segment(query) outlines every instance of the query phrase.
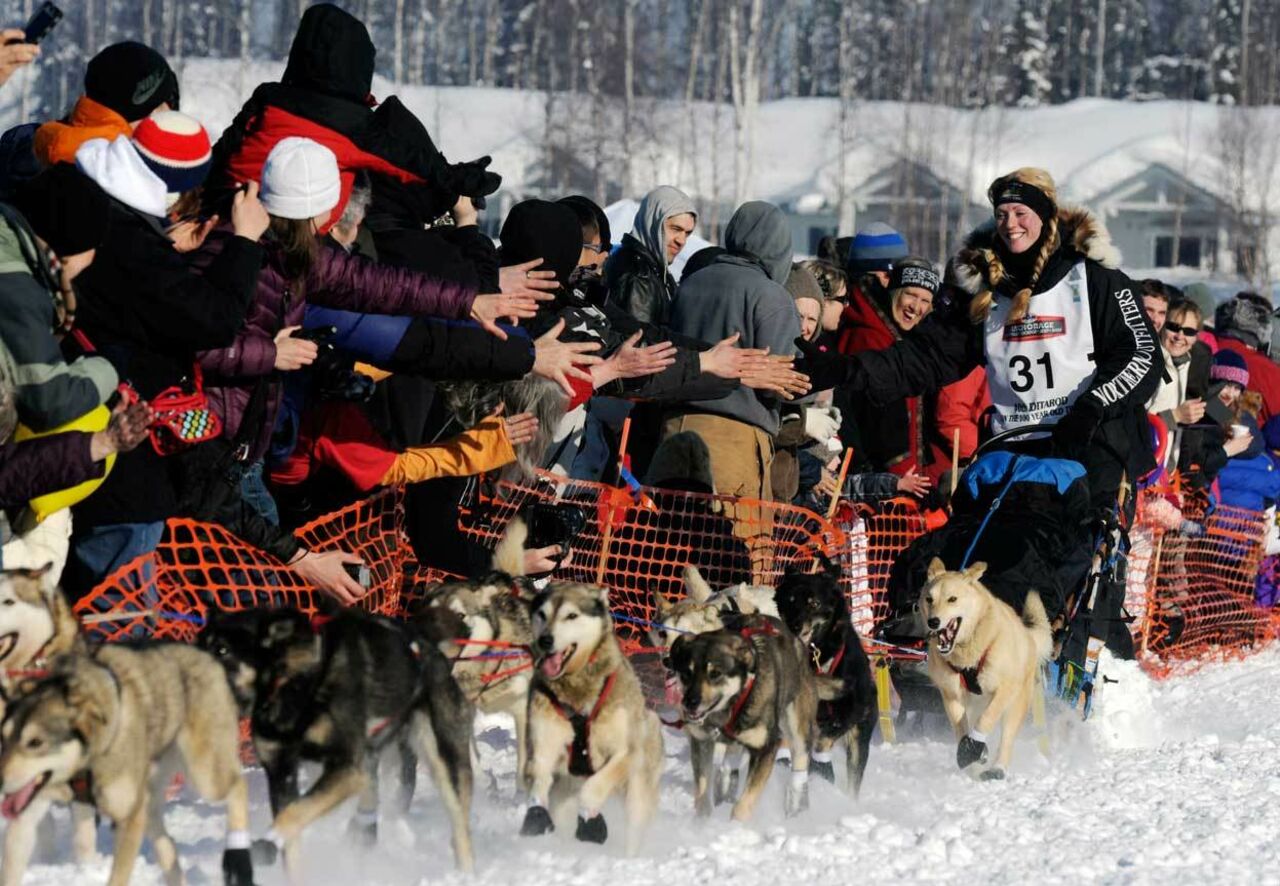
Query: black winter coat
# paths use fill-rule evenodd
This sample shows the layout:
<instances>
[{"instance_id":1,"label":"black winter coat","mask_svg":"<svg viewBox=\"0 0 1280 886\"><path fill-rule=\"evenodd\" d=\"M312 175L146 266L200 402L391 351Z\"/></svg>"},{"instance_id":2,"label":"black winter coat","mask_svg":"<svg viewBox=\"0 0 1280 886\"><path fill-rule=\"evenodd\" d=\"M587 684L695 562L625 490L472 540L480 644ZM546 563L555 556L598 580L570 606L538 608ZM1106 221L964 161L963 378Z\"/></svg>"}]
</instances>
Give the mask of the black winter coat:
<instances>
[{"instance_id":1,"label":"black winter coat","mask_svg":"<svg viewBox=\"0 0 1280 886\"><path fill-rule=\"evenodd\" d=\"M643 323L665 326L669 324L672 301L676 290L675 280L649 254L635 237L628 234L623 237L621 246L606 262L604 271L608 303Z\"/></svg>"}]
</instances>

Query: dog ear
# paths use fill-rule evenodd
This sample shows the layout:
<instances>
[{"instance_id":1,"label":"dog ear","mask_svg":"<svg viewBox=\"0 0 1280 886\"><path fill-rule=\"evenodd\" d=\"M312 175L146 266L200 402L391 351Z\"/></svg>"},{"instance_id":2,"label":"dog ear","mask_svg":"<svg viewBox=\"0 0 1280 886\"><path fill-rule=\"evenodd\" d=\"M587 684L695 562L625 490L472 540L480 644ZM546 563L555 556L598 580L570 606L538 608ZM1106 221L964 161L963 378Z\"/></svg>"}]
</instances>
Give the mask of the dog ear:
<instances>
[{"instance_id":1,"label":"dog ear","mask_svg":"<svg viewBox=\"0 0 1280 886\"><path fill-rule=\"evenodd\" d=\"M660 588L656 588L654 592L655 608L656 612L660 618L665 618L672 608L673 603Z\"/></svg>"},{"instance_id":2,"label":"dog ear","mask_svg":"<svg viewBox=\"0 0 1280 886\"><path fill-rule=\"evenodd\" d=\"M750 640L739 637L737 642L733 645L733 654L736 661L740 663L746 673L751 674L755 672L756 666L756 650L754 645Z\"/></svg>"},{"instance_id":3,"label":"dog ear","mask_svg":"<svg viewBox=\"0 0 1280 886\"><path fill-rule=\"evenodd\" d=\"M591 589L598 605L600 614L607 614L610 608L609 599L609 588L601 586L596 586Z\"/></svg>"},{"instance_id":4,"label":"dog ear","mask_svg":"<svg viewBox=\"0 0 1280 886\"><path fill-rule=\"evenodd\" d=\"M964 575L968 578L975 581L979 580L985 572L987 568L986 562L978 562L971 565L964 570Z\"/></svg>"},{"instance_id":5,"label":"dog ear","mask_svg":"<svg viewBox=\"0 0 1280 886\"><path fill-rule=\"evenodd\" d=\"M672 670L679 670L687 664L691 655L690 642L687 635L677 635L668 652L668 657Z\"/></svg>"},{"instance_id":6,"label":"dog ear","mask_svg":"<svg viewBox=\"0 0 1280 886\"><path fill-rule=\"evenodd\" d=\"M823 552L819 552L818 557L818 562L820 565L819 572L835 578L839 578L841 571L838 562L834 562Z\"/></svg>"},{"instance_id":7,"label":"dog ear","mask_svg":"<svg viewBox=\"0 0 1280 886\"><path fill-rule=\"evenodd\" d=\"M94 744L110 722L115 692L111 691L103 692L93 677L92 671L95 666L86 658L79 656L70 656L65 666L65 697L68 705L72 710L72 725L90 745Z\"/></svg>"},{"instance_id":8,"label":"dog ear","mask_svg":"<svg viewBox=\"0 0 1280 886\"><path fill-rule=\"evenodd\" d=\"M947 571L946 567L942 560L935 556L929 563L927 574L927 578L931 580L941 574Z\"/></svg>"},{"instance_id":9,"label":"dog ear","mask_svg":"<svg viewBox=\"0 0 1280 886\"><path fill-rule=\"evenodd\" d=\"M698 603L707 603L713 595L713 591L696 566L689 565L685 569L683 575L685 589L688 597Z\"/></svg>"}]
</instances>

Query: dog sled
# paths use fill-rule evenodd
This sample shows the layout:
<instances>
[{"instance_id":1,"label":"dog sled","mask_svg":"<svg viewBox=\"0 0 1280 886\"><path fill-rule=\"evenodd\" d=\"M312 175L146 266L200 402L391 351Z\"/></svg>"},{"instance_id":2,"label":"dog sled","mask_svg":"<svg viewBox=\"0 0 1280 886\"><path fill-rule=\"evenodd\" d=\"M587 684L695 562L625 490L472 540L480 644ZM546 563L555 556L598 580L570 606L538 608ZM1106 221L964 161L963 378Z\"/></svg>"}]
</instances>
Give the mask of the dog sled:
<instances>
[{"instance_id":1,"label":"dog sled","mask_svg":"<svg viewBox=\"0 0 1280 886\"><path fill-rule=\"evenodd\" d=\"M1124 609L1129 541L1123 500L1102 508L1091 505L1088 475L1080 462L1031 454L1024 445L1028 437L1047 428L1034 426L999 433L984 442L958 482L948 523L919 537L901 553L891 569L887 589L888 615L877 624L874 638L903 652L889 663L889 676L900 699L899 723L913 712L941 712L938 695L923 664L929 638L916 610L930 560L937 556L951 570L982 562L988 565L983 581L992 593L1021 613L1028 591L1035 590L1040 596L1054 630L1054 651L1043 676L1046 694L1076 709L1083 718L1090 714L1098 689L1098 660L1104 646L1116 657L1133 658L1134 646Z\"/></svg>"}]
</instances>

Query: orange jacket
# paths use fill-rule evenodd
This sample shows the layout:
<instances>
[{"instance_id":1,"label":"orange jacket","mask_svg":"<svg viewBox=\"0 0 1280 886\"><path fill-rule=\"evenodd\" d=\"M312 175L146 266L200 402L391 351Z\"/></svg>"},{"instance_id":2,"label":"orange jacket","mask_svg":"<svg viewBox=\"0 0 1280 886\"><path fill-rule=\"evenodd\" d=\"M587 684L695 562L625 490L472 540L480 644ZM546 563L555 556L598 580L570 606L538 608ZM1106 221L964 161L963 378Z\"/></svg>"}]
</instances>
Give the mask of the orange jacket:
<instances>
[{"instance_id":1,"label":"orange jacket","mask_svg":"<svg viewBox=\"0 0 1280 886\"><path fill-rule=\"evenodd\" d=\"M122 116L86 96L81 96L66 121L53 121L40 126L36 131L33 142L33 153L42 164L49 166L59 163L74 163L76 151L86 141L97 138L112 140L120 136L130 137L133 129Z\"/></svg>"}]
</instances>

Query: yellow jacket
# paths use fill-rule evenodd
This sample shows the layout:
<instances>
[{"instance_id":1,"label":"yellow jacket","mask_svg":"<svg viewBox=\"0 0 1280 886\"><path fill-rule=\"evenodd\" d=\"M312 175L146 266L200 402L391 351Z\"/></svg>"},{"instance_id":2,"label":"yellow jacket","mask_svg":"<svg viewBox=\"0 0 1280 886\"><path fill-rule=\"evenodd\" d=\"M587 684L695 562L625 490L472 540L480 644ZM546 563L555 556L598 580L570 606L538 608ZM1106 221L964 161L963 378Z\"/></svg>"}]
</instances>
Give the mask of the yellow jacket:
<instances>
[{"instance_id":1,"label":"yellow jacket","mask_svg":"<svg viewBox=\"0 0 1280 886\"><path fill-rule=\"evenodd\" d=\"M505 426L500 417L491 417L483 420L475 427L443 443L428 446L412 447L396 456L390 468L380 481L382 485L413 483L446 476L470 476L499 468L515 460L515 453L507 437Z\"/></svg>"}]
</instances>

